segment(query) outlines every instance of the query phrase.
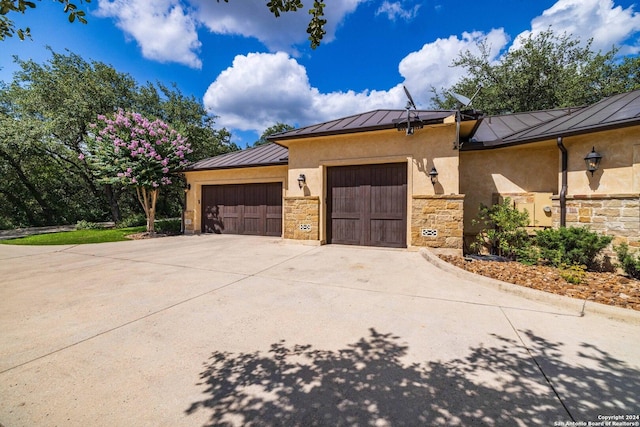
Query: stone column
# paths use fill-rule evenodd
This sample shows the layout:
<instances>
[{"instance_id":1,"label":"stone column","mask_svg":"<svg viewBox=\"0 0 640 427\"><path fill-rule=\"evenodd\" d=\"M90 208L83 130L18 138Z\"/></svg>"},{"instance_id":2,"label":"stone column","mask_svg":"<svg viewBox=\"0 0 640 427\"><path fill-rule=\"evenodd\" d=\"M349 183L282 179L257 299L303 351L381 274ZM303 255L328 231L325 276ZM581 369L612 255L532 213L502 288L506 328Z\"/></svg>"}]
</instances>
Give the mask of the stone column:
<instances>
[{"instance_id":1,"label":"stone column","mask_svg":"<svg viewBox=\"0 0 640 427\"><path fill-rule=\"evenodd\" d=\"M284 197L284 231L283 236L285 239L306 240L314 240L318 241L320 236L319 229L320 205L320 201L319 197L310 197Z\"/></svg>"},{"instance_id":2,"label":"stone column","mask_svg":"<svg viewBox=\"0 0 640 427\"><path fill-rule=\"evenodd\" d=\"M414 246L434 248L436 252L456 254L461 256L463 247L463 207L464 195L414 195L412 199L411 220L411 245Z\"/></svg>"}]
</instances>

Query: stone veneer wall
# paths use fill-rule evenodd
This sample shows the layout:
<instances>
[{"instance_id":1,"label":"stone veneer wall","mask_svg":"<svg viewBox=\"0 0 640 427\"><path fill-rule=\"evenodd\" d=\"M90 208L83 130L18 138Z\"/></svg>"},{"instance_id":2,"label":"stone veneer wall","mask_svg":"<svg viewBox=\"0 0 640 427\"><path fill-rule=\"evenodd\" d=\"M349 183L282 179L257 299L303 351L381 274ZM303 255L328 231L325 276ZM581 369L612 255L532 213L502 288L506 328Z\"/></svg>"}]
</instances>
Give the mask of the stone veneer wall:
<instances>
[{"instance_id":1,"label":"stone veneer wall","mask_svg":"<svg viewBox=\"0 0 640 427\"><path fill-rule=\"evenodd\" d=\"M285 239L306 240L319 240L319 225L320 199L317 197L284 197L284 231L283 236Z\"/></svg>"},{"instance_id":2,"label":"stone veneer wall","mask_svg":"<svg viewBox=\"0 0 640 427\"><path fill-rule=\"evenodd\" d=\"M453 252L461 254L463 247L463 207L464 195L414 195L412 199L411 232L411 246L434 248L441 252ZM423 236L423 230L427 230L428 236ZM432 235L434 230L438 235Z\"/></svg>"},{"instance_id":3,"label":"stone veneer wall","mask_svg":"<svg viewBox=\"0 0 640 427\"><path fill-rule=\"evenodd\" d=\"M611 245L618 245L624 242L631 247L640 250L640 194L612 194L608 195L579 195L567 196L566 207L566 226L587 226L590 230L615 237ZM553 196L553 223L555 228L559 227L560 215L560 204L558 196Z\"/></svg>"}]
</instances>

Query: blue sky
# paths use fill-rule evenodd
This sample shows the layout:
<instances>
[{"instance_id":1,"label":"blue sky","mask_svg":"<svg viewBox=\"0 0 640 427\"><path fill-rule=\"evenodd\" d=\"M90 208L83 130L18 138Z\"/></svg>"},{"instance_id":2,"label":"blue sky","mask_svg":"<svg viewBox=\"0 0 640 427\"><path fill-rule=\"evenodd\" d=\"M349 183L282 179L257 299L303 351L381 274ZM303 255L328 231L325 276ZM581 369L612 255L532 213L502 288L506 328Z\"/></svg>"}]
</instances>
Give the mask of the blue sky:
<instances>
[{"instance_id":1,"label":"blue sky","mask_svg":"<svg viewBox=\"0 0 640 427\"><path fill-rule=\"evenodd\" d=\"M31 26L33 41L19 41L16 37L0 42L0 80L10 81L16 68L12 62L13 55L43 63L51 57L45 45L60 53L67 49L88 59L110 64L120 72L130 73L139 83L153 82L174 83L186 94L196 96L217 119L217 124L230 130L234 141L242 146L253 143L264 129L278 122L301 126L380 108L404 108L405 100L402 84L408 87L419 107L430 108L430 87L449 87L462 76L463 70L450 67L452 60L467 49L474 51L479 40L489 40L496 61L523 36L551 28L558 32L567 32L585 41L593 37L594 49L609 50L612 45L620 46L624 55L638 55L640 51L640 5L634 0L486 0L479 2L396 0L327 0L328 33L320 47L312 51L307 40L306 27L309 17L305 11L274 18L265 6L266 0L231 0L227 3L210 0L96 0L78 6L87 11L88 25L68 24L59 2L44 0L23 16L13 14L17 27ZM304 0L305 6L310 6L313 0Z\"/></svg>"}]
</instances>

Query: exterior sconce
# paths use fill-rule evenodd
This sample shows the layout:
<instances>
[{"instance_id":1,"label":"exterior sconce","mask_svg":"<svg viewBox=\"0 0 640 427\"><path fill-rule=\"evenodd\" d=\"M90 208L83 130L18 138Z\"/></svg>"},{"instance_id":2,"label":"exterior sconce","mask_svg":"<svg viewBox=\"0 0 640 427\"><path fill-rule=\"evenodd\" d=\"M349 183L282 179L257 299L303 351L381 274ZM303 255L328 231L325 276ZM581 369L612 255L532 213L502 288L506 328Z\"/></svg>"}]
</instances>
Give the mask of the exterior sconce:
<instances>
[{"instance_id":1,"label":"exterior sconce","mask_svg":"<svg viewBox=\"0 0 640 427\"><path fill-rule=\"evenodd\" d=\"M191 187L191 184L189 183L188 182L184 188L184 192L187 193L189 190L190 192Z\"/></svg>"},{"instance_id":2,"label":"exterior sconce","mask_svg":"<svg viewBox=\"0 0 640 427\"><path fill-rule=\"evenodd\" d=\"M430 178L433 185L435 185L438 181L438 172L434 166L429 173Z\"/></svg>"},{"instance_id":3,"label":"exterior sconce","mask_svg":"<svg viewBox=\"0 0 640 427\"><path fill-rule=\"evenodd\" d=\"M300 174L297 180L299 185L300 190L301 189L305 186L306 182L306 178L305 174Z\"/></svg>"},{"instance_id":4,"label":"exterior sconce","mask_svg":"<svg viewBox=\"0 0 640 427\"><path fill-rule=\"evenodd\" d=\"M587 154L584 159L586 164L587 169L593 177L594 172L598 169L602 158L602 155L595 151L595 147L592 147L592 151Z\"/></svg>"}]
</instances>

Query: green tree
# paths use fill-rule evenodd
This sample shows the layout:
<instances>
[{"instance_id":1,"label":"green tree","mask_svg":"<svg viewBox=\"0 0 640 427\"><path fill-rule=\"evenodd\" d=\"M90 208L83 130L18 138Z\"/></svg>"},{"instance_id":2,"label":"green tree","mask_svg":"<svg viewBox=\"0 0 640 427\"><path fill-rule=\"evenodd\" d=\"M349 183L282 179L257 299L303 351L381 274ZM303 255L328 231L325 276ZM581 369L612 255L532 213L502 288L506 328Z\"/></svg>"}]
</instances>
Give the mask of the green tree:
<instances>
[{"instance_id":1,"label":"green tree","mask_svg":"<svg viewBox=\"0 0 640 427\"><path fill-rule=\"evenodd\" d=\"M103 181L109 183L119 183L126 186L133 186L136 190L137 197L144 210L147 220L147 232L154 234L156 206L161 186L170 186L176 171L188 164L186 157L191 151L190 145L184 137L159 119L151 121L140 114L119 110L111 116L98 115L98 123L89 125L94 131L91 135L87 149L79 155L80 160L86 160L89 165L97 171Z\"/></svg>"},{"instance_id":2,"label":"green tree","mask_svg":"<svg viewBox=\"0 0 640 427\"><path fill-rule=\"evenodd\" d=\"M450 93L474 94L479 87L482 87L473 102L473 107L486 113L495 114L531 111L592 104L607 96L640 88L640 78L638 71L640 59L630 57L620 61L615 58L619 50L614 48L605 53L594 53L591 48L591 39L583 46L580 39L566 34L558 35L550 29L535 35L531 35L524 40L519 48L507 51L498 63L491 61L491 48L485 40L479 44L480 55L465 50L451 65L464 68L467 75L457 83L440 94L434 89L434 105L438 108L453 108L457 103Z\"/></svg>"},{"instance_id":3,"label":"green tree","mask_svg":"<svg viewBox=\"0 0 640 427\"><path fill-rule=\"evenodd\" d=\"M93 221L111 220L116 221L139 210L137 200L121 184L101 181L94 171L77 157L86 148L90 122L95 122L99 114L111 114L119 108L138 111L150 118L160 118L189 139L193 148L189 160L195 160L220 154L238 148L229 141L230 135L226 129L215 130L215 120L194 97L185 96L176 87L162 84L139 86L133 78L101 62L88 61L72 53L61 54L52 52L52 58L43 64L13 58L20 68L9 85L0 82L0 150L0 170L3 178L0 182L0 226L36 225L72 223L82 219ZM157 211L163 215L177 215L182 207L182 192L180 180L176 179L166 190Z\"/></svg>"},{"instance_id":4,"label":"green tree","mask_svg":"<svg viewBox=\"0 0 640 427\"><path fill-rule=\"evenodd\" d=\"M35 1L15 0L0 0L0 42L8 37L12 37L15 33L22 41L26 38L31 38L31 32L29 27L16 29L13 20L8 17L9 13L19 13L24 14L28 9L32 9L36 7ZM67 0L53 0L62 4L64 13L68 14L68 19L71 24L77 20L85 25L87 22L85 18L86 14L84 11L78 9L77 5ZM90 3L91 0L80 0L80 3Z\"/></svg>"},{"instance_id":5,"label":"green tree","mask_svg":"<svg viewBox=\"0 0 640 427\"><path fill-rule=\"evenodd\" d=\"M266 129L265 130L258 141L254 142L253 147L259 146L271 142L266 139L270 136L279 133L295 129L295 127L284 123L279 122L274 125Z\"/></svg>"}]
</instances>

